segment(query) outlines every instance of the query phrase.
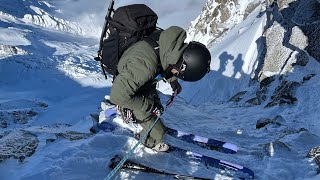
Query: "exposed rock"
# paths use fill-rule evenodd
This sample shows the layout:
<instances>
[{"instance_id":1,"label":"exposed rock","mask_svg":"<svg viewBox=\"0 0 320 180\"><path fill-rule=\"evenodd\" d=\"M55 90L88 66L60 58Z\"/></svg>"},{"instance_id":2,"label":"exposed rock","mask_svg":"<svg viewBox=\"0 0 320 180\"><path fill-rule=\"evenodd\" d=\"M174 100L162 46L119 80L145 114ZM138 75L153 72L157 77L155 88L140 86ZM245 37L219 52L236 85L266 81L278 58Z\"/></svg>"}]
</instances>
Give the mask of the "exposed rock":
<instances>
[{"instance_id":1,"label":"exposed rock","mask_svg":"<svg viewBox=\"0 0 320 180\"><path fill-rule=\"evenodd\" d=\"M245 102L253 105L261 105L261 100L257 97L250 99Z\"/></svg>"},{"instance_id":2,"label":"exposed rock","mask_svg":"<svg viewBox=\"0 0 320 180\"><path fill-rule=\"evenodd\" d=\"M285 30L282 26L282 25L275 21L273 27L268 29L266 33L266 45L268 50L267 51L264 63L264 66L262 70L264 72L272 72L276 73L279 72L286 62L286 61L289 57L292 51L288 48L282 45L283 40L285 35Z\"/></svg>"},{"instance_id":3,"label":"exposed rock","mask_svg":"<svg viewBox=\"0 0 320 180\"><path fill-rule=\"evenodd\" d=\"M285 129L282 131L281 139L282 138L289 135L296 134L303 132L308 132L308 130L304 128L296 129L294 129L289 127Z\"/></svg>"},{"instance_id":4,"label":"exposed rock","mask_svg":"<svg viewBox=\"0 0 320 180\"><path fill-rule=\"evenodd\" d=\"M284 74L292 70L293 66L298 65L305 66L307 63L310 55L320 62L320 43L318 39L320 38L320 12L317 10L320 9L320 4L313 0L308 1L290 0L280 0L276 1L270 1L273 7L268 16L268 28L265 34L266 40L267 51L262 72L263 75L261 79L265 78L264 73L280 74Z\"/></svg>"},{"instance_id":5,"label":"exposed rock","mask_svg":"<svg viewBox=\"0 0 320 180\"><path fill-rule=\"evenodd\" d=\"M319 42L320 36L320 20L319 18L319 22L314 24L309 25L302 27L301 28L306 36L308 37L308 45L306 48L306 50L309 54L311 56L317 60L320 64L320 40Z\"/></svg>"},{"instance_id":6,"label":"exposed rock","mask_svg":"<svg viewBox=\"0 0 320 180\"><path fill-rule=\"evenodd\" d=\"M271 97L272 101L267 104L266 107L270 107L282 104L293 104L297 99L294 95L296 88L301 85L300 83L296 82L281 81L283 82L275 89L274 93Z\"/></svg>"},{"instance_id":7,"label":"exposed rock","mask_svg":"<svg viewBox=\"0 0 320 180\"><path fill-rule=\"evenodd\" d=\"M317 147L316 147L310 150L307 156L309 158L314 158L314 160L318 167L318 175L320 172L320 146L319 146Z\"/></svg>"},{"instance_id":8,"label":"exposed rock","mask_svg":"<svg viewBox=\"0 0 320 180\"><path fill-rule=\"evenodd\" d=\"M0 57L3 56L21 55L25 55L28 54L27 51L23 50L20 48L14 46L6 45L0 45Z\"/></svg>"},{"instance_id":9,"label":"exposed rock","mask_svg":"<svg viewBox=\"0 0 320 180\"><path fill-rule=\"evenodd\" d=\"M315 74L310 74L304 77L303 78L303 83L310 80L311 78L315 76Z\"/></svg>"},{"instance_id":10,"label":"exposed rock","mask_svg":"<svg viewBox=\"0 0 320 180\"><path fill-rule=\"evenodd\" d=\"M246 103L254 105L261 105L264 100L265 102L267 98L265 94L266 94L268 85L269 85L275 80L275 76L270 76L272 77L267 77L263 79L260 83L260 89L255 93L256 95L257 96L246 101Z\"/></svg>"},{"instance_id":11,"label":"exposed rock","mask_svg":"<svg viewBox=\"0 0 320 180\"><path fill-rule=\"evenodd\" d=\"M253 2L248 5L245 11L244 15L244 19L246 19L247 16L257 8L260 4L260 2L258 1L254 2Z\"/></svg>"},{"instance_id":12,"label":"exposed rock","mask_svg":"<svg viewBox=\"0 0 320 180\"><path fill-rule=\"evenodd\" d=\"M300 0L298 5L296 6L294 15L292 19L292 21L300 25L306 25L311 24L315 22L320 20L320 11L319 13L320 4L317 3L316 0L307 0L309 1Z\"/></svg>"},{"instance_id":13,"label":"exposed rock","mask_svg":"<svg viewBox=\"0 0 320 180\"><path fill-rule=\"evenodd\" d=\"M32 110L27 110L25 111L13 111L11 114L15 124L26 124L28 121L29 120L33 117L37 115L38 113Z\"/></svg>"},{"instance_id":14,"label":"exposed rock","mask_svg":"<svg viewBox=\"0 0 320 180\"><path fill-rule=\"evenodd\" d=\"M247 91L242 91L240 92L239 92L235 95L229 99L229 102L238 102L244 98L241 97L247 93Z\"/></svg>"},{"instance_id":15,"label":"exposed rock","mask_svg":"<svg viewBox=\"0 0 320 180\"><path fill-rule=\"evenodd\" d=\"M7 121L11 121L15 124L25 124L34 117L38 114L38 113L32 110L18 110L14 111L11 111L13 112L7 111L0 111L0 118L1 124L5 124L7 126L9 122ZM3 126L0 127L4 127L4 125Z\"/></svg>"},{"instance_id":16,"label":"exposed rock","mask_svg":"<svg viewBox=\"0 0 320 180\"><path fill-rule=\"evenodd\" d=\"M307 157L312 158L317 157L315 156L320 156L320 146L313 148L309 151L309 152L307 156Z\"/></svg>"},{"instance_id":17,"label":"exposed rock","mask_svg":"<svg viewBox=\"0 0 320 180\"><path fill-rule=\"evenodd\" d=\"M275 80L275 76L269 76L271 77L267 77L260 82L260 89L264 89L265 88Z\"/></svg>"},{"instance_id":18,"label":"exposed rock","mask_svg":"<svg viewBox=\"0 0 320 180\"><path fill-rule=\"evenodd\" d=\"M296 24L303 32L304 36L308 37L307 38L307 47L303 50L305 50L313 57L319 62L320 62L320 41L319 43L320 35L320 4L316 2L318 1L313 0L305 1L299 0L301 1L297 1L294 3L288 4L288 8L283 10L289 11L293 11L292 16L290 20Z\"/></svg>"},{"instance_id":19,"label":"exposed rock","mask_svg":"<svg viewBox=\"0 0 320 180\"><path fill-rule=\"evenodd\" d=\"M0 110L5 110L22 109L31 108L35 109L40 107L44 109L48 107L48 105L46 103L35 100L21 99L17 99L19 100L14 100L3 102L0 103Z\"/></svg>"},{"instance_id":20,"label":"exposed rock","mask_svg":"<svg viewBox=\"0 0 320 180\"><path fill-rule=\"evenodd\" d=\"M21 163L25 158L33 155L38 145L39 141L35 135L29 132L18 130L16 131L10 131L0 138L0 162L10 158L18 159Z\"/></svg>"},{"instance_id":21,"label":"exposed rock","mask_svg":"<svg viewBox=\"0 0 320 180\"><path fill-rule=\"evenodd\" d=\"M67 139L71 141L77 140L86 139L92 136L92 134L88 133L81 133L73 131L67 131L69 132L61 133L56 133L56 136L61 137Z\"/></svg>"},{"instance_id":22,"label":"exposed rock","mask_svg":"<svg viewBox=\"0 0 320 180\"><path fill-rule=\"evenodd\" d=\"M290 38L290 44L291 44L301 49L305 49L308 45L308 38L304 35L303 31L298 27L296 26L292 28L292 34Z\"/></svg>"},{"instance_id":23,"label":"exposed rock","mask_svg":"<svg viewBox=\"0 0 320 180\"><path fill-rule=\"evenodd\" d=\"M0 128L7 128L9 125L14 124L25 124L36 117L40 111L47 108L49 106L45 103L34 100L20 99L17 100L14 100L2 102L0 104Z\"/></svg>"},{"instance_id":24,"label":"exposed rock","mask_svg":"<svg viewBox=\"0 0 320 180\"><path fill-rule=\"evenodd\" d=\"M259 129L264 127L270 124L281 125L281 122L285 121L284 120L282 116L279 115L274 118L272 119L261 119L257 121L256 125L256 129Z\"/></svg>"},{"instance_id":25,"label":"exposed rock","mask_svg":"<svg viewBox=\"0 0 320 180\"><path fill-rule=\"evenodd\" d=\"M298 0L275 0L273 1L278 1L279 6L280 10L282 10L286 8L291 4L296 2Z\"/></svg>"},{"instance_id":26,"label":"exposed rock","mask_svg":"<svg viewBox=\"0 0 320 180\"><path fill-rule=\"evenodd\" d=\"M289 153L292 151L290 147L283 142L282 142L278 140L267 144L265 144L263 148L266 155L271 157L276 156L279 154L286 153L284 154Z\"/></svg>"},{"instance_id":27,"label":"exposed rock","mask_svg":"<svg viewBox=\"0 0 320 180\"><path fill-rule=\"evenodd\" d=\"M262 101L265 101L266 99L266 94L265 96L266 88L264 88L259 90L256 92L256 97L253 98L246 101L246 103L248 103L254 105L261 105Z\"/></svg>"},{"instance_id":28,"label":"exposed rock","mask_svg":"<svg viewBox=\"0 0 320 180\"><path fill-rule=\"evenodd\" d=\"M210 44L214 40L219 37L225 32L244 20L260 3L259 1L251 0L208 0L200 15L196 19L188 30L188 40L196 40L201 42L206 45ZM204 43L204 39L197 39L197 37L201 37L204 35L209 36L208 41L207 39Z\"/></svg>"}]
</instances>

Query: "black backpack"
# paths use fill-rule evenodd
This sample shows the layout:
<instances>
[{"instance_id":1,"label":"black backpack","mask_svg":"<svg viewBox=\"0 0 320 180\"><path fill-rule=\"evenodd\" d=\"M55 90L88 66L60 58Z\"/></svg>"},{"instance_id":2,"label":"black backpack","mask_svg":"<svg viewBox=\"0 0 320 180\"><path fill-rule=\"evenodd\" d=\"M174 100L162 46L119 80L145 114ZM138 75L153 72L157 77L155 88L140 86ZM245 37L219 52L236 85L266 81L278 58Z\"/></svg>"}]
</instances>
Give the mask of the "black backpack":
<instances>
[{"instance_id":1,"label":"black backpack","mask_svg":"<svg viewBox=\"0 0 320 180\"><path fill-rule=\"evenodd\" d=\"M106 78L107 77L105 71L112 75L114 79L118 73L117 66L122 55L129 47L140 40L144 40L154 48L159 60L159 54L158 43L159 37L162 30L156 26L158 17L156 13L147 6L143 4L134 4L131 5L120 7L114 11L113 15L114 16L110 17L111 12L106 18L107 25L105 25L103 33L108 33L108 37L104 39L105 34L102 35L103 40L103 44L100 44L99 56L96 60L100 61L103 72Z\"/></svg>"}]
</instances>

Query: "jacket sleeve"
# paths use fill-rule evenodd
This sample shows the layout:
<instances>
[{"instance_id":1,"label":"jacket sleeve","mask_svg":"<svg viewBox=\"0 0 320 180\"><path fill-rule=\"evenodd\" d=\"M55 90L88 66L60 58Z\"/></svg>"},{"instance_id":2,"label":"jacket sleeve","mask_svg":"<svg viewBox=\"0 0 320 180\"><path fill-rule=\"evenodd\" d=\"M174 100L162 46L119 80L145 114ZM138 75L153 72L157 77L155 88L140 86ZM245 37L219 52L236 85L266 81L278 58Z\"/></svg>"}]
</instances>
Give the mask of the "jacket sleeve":
<instances>
[{"instance_id":1,"label":"jacket sleeve","mask_svg":"<svg viewBox=\"0 0 320 180\"><path fill-rule=\"evenodd\" d=\"M137 119L143 120L148 117L149 117L154 103L153 101L144 97L140 95L136 95L136 93L139 89L141 87L147 82L154 77L155 72L153 72L152 68L148 68L148 65L144 61L134 57L131 57L129 61L123 69L115 79L111 90L110 97L111 102L120 106L126 108L133 110Z\"/></svg>"}]
</instances>

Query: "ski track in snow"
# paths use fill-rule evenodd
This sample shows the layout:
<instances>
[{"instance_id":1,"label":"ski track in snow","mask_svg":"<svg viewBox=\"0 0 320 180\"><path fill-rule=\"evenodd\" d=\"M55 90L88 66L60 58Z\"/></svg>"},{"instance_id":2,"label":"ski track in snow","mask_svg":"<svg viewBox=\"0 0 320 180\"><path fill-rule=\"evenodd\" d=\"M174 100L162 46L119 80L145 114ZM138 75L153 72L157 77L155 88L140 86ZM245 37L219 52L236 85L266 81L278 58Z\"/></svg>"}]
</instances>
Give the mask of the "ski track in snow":
<instances>
[{"instance_id":1,"label":"ski track in snow","mask_svg":"<svg viewBox=\"0 0 320 180\"><path fill-rule=\"evenodd\" d=\"M50 27L40 27L27 21L22 21L24 13L14 10L0 13L0 44L13 46L28 52L16 55L4 49L0 57L0 112L10 113L14 111L35 110L38 114L27 120L27 124L15 124L13 118L8 121L8 127L0 129L0 137L7 132L25 130L37 136L39 143L34 154L21 162L12 158L0 163L0 179L16 180L53 179L104 179L111 170L106 166L113 155L126 153L137 141L123 134L114 134L102 132L93 135L88 131L93 124L89 114L99 112L100 103L109 92L112 84L111 79L105 80L99 69L99 65L92 59L95 55L98 39L86 38L80 35L55 30ZM297 89L296 95L299 100L296 104L267 108L226 102L232 95L244 89L253 94L257 85L248 86L250 77L253 72L258 46L255 42L262 33L265 16L257 16L260 10L256 10L249 18L229 32L220 42L210 49L213 56L212 73L202 81L195 83L182 83L184 91L176 100L173 107L167 109L163 117L164 123L169 127L203 136L234 143L240 147L240 152L233 155L201 149L197 149L204 154L251 168L255 173L257 179L317 179L316 166L305 157L309 149L320 144L320 121L318 100L320 95L318 90L320 79L317 75ZM151 152L146 148L140 147L133 157L151 166L170 171L204 175L217 179L227 179L220 170L206 168L171 155ZM51 15L51 8L61 7L61 1L52 3L31 1L29 12L32 15L40 15L43 9ZM117 175L117 179L169 179L167 176L125 171ZM290 78L295 79L302 77L295 74L318 74L320 67L314 59L307 66L289 73ZM285 120L283 126L271 125L266 128L256 129L257 121L264 118L272 118L280 114ZM56 134L76 132L90 135L80 140L71 141ZM162 98L164 104L171 92L168 85L161 84ZM161 23L166 24L168 20L173 17L178 21L182 14L171 14ZM169 10L158 8L159 14L165 14ZM184 148L185 144L177 141L177 145ZM66 11L73 3L67 1ZM87 27L92 34L98 32ZM123 1L119 4L138 2L134 1L127 2ZM194 6L193 1L189 1L189 6ZM302 127L310 131L299 131ZM61 18L62 14L56 13L57 17ZM25 2L19 9L24 9ZM189 149L198 148L190 145ZM46 141L53 138L53 142ZM74 18L71 14L69 20ZM185 21L180 25L186 25ZM82 0L85 5L89 4Z\"/></svg>"}]
</instances>

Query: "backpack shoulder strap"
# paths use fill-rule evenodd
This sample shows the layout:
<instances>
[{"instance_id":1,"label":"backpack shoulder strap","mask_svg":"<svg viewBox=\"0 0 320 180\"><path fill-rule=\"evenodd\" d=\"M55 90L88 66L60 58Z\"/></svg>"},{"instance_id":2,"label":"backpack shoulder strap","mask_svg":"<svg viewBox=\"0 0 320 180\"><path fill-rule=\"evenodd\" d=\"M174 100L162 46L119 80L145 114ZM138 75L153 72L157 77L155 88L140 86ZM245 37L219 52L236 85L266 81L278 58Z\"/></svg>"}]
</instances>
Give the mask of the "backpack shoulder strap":
<instances>
[{"instance_id":1,"label":"backpack shoulder strap","mask_svg":"<svg viewBox=\"0 0 320 180\"><path fill-rule=\"evenodd\" d=\"M159 41L160 35L163 30L161 29L159 29L153 32L153 33L146 37L143 37L140 39L148 43L154 50L157 56L159 63L160 61L160 52L159 45L157 41Z\"/></svg>"},{"instance_id":2,"label":"backpack shoulder strap","mask_svg":"<svg viewBox=\"0 0 320 180\"><path fill-rule=\"evenodd\" d=\"M159 55L160 51L159 53L160 48L159 50L159 44L157 43L158 42L150 38L146 37L147 38L143 38L143 41L147 42L154 50L157 56L158 60L161 60L159 59L160 57L160 53Z\"/></svg>"}]
</instances>

